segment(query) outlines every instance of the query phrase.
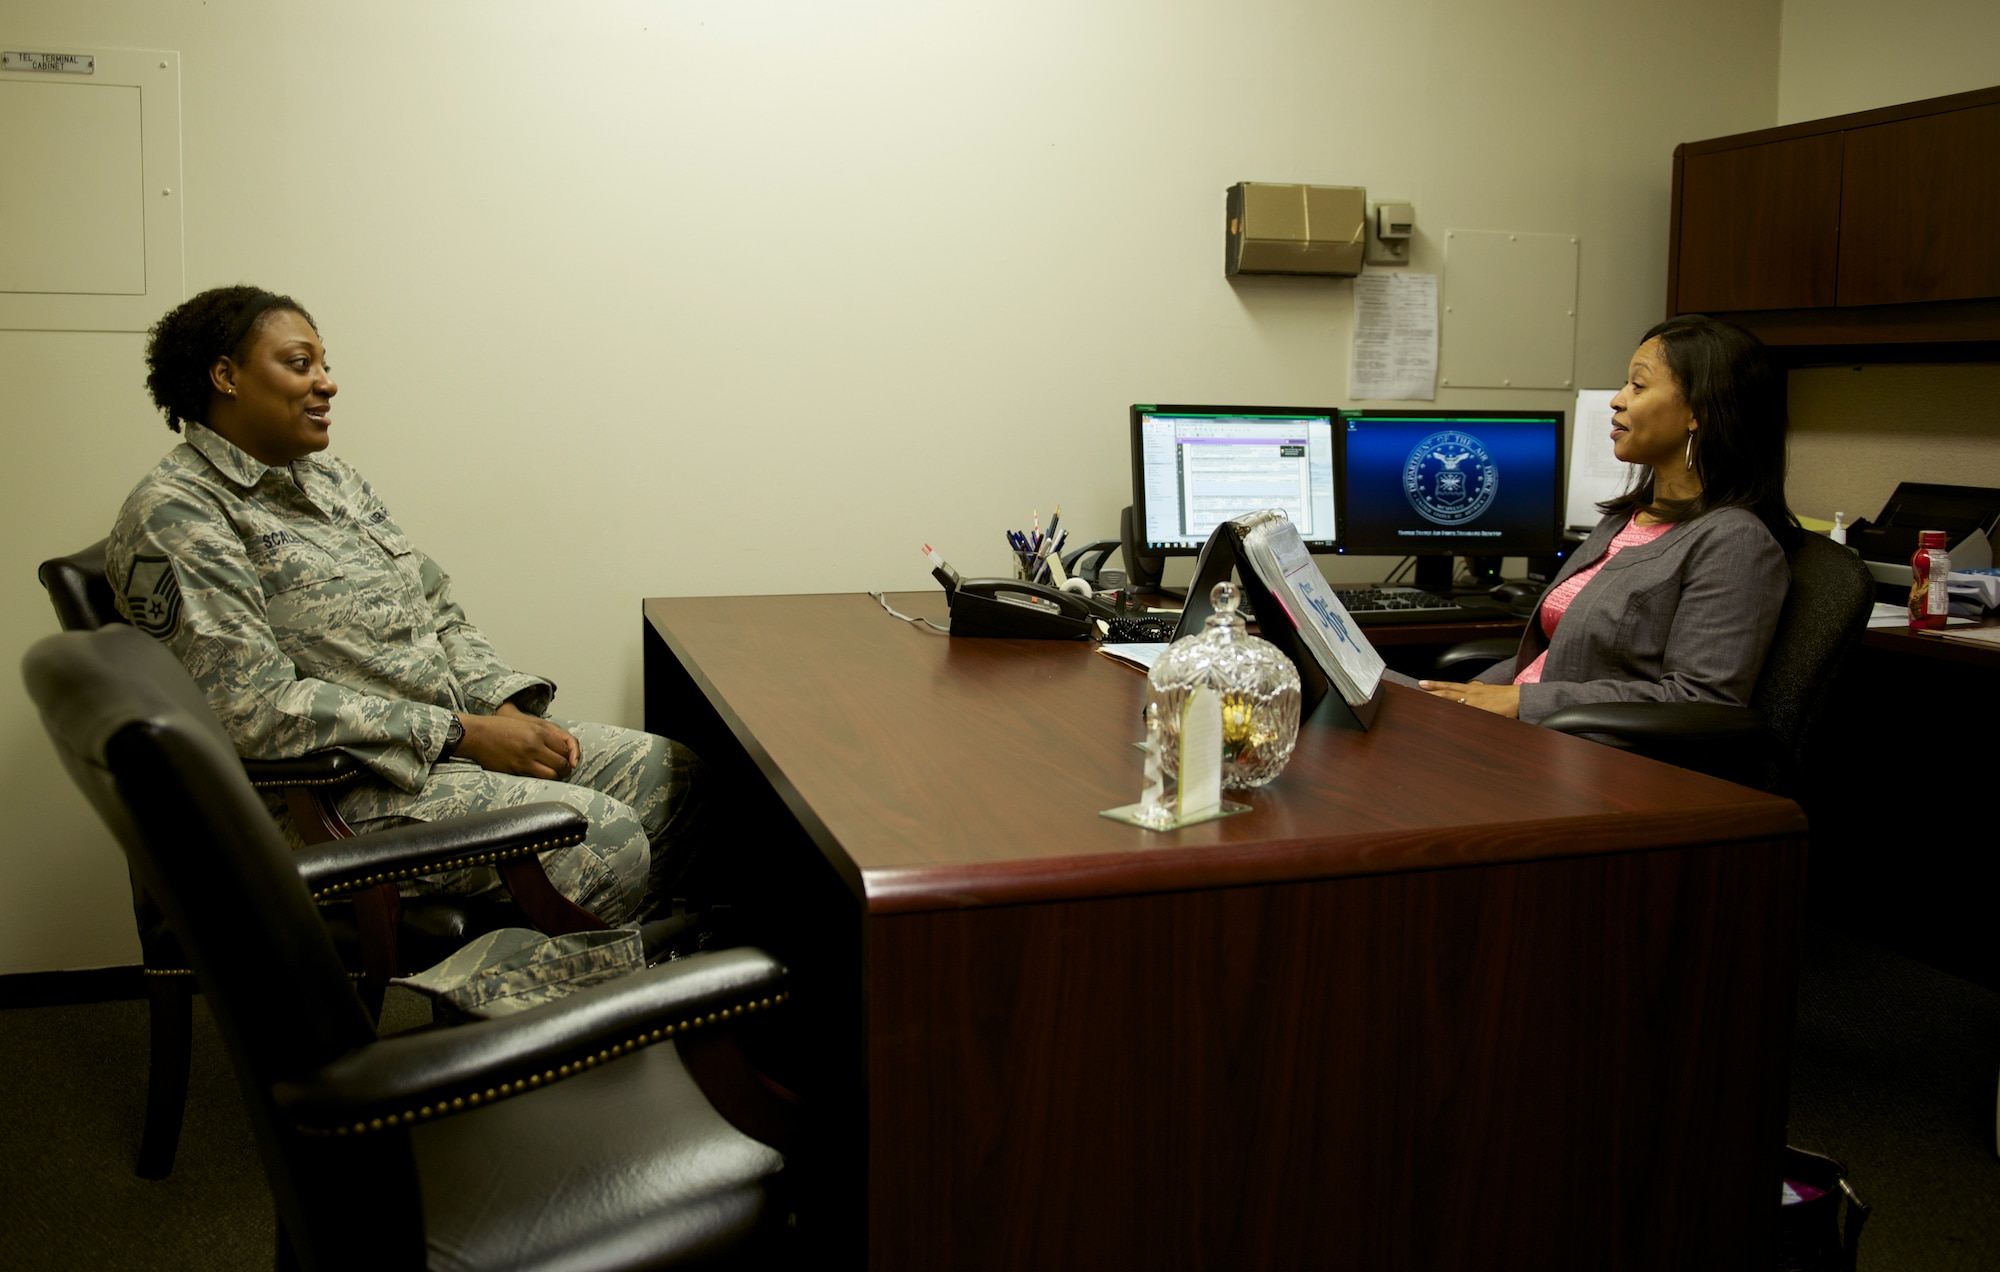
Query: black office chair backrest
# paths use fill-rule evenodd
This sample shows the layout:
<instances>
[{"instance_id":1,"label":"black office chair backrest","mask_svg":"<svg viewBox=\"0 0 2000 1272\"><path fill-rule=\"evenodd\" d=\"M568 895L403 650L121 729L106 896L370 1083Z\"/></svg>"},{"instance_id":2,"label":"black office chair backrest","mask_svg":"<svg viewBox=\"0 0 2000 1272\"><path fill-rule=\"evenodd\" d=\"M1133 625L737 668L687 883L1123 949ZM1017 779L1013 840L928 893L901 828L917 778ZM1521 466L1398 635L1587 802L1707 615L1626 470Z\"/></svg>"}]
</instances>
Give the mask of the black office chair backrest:
<instances>
[{"instance_id":1,"label":"black office chair backrest","mask_svg":"<svg viewBox=\"0 0 2000 1272\"><path fill-rule=\"evenodd\" d=\"M67 631L92 631L109 624L124 622L106 576L105 557L108 540L100 541L75 553L46 560L38 568L38 577L47 592L63 629Z\"/></svg>"},{"instance_id":2,"label":"black office chair backrest","mask_svg":"<svg viewBox=\"0 0 2000 1272\"><path fill-rule=\"evenodd\" d=\"M1819 534L1803 533L1789 555L1792 582L1750 704L1762 714L1769 730L1782 744L1788 762L1796 765L1848 653L1858 644L1873 604L1874 582L1866 567L1852 551ZM1778 781L1780 787L1789 785L1789 773Z\"/></svg>"},{"instance_id":3,"label":"black office chair backrest","mask_svg":"<svg viewBox=\"0 0 2000 1272\"><path fill-rule=\"evenodd\" d=\"M148 893L164 910L203 987L237 1061L249 1099L287 1076L306 1073L374 1039L374 1029L278 830L204 698L170 650L134 627L112 626L48 637L31 648L22 665L27 686L66 769L116 836Z\"/></svg>"},{"instance_id":4,"label":"black office chair backrest","mask_svg":"<svg viewBox=\"0 0 2000 1272\"><path fill-rule=\"evenodd\" d=\"M37 577L45 588L63 631L95 631L107 625L124 623L107 578L105 561L108 539L102 539L80 551L41 562ZM171 932L164 914L145 890L134 864L131 873L134 913L145 968L152 974L186 970L189 962Z\"/></svg>"}]
</instances>

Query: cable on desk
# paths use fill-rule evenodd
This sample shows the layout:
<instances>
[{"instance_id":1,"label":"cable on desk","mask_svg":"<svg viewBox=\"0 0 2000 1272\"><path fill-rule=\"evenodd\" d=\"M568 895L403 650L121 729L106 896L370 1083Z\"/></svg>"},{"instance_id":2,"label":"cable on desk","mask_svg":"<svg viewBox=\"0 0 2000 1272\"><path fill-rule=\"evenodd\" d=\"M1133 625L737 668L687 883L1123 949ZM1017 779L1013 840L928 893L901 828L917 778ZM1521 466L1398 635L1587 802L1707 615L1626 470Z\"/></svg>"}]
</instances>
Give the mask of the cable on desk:
<instances>
[{"instance_id":1,"label":"cable on desk","mask_svg":"<svg viewBox=\"0 0 2000 1272\"><path fill-rule=\"evenodd\" d=\"M1179 621L1179 614L1137 614L1130 616L1110 619L1104 639L1118 643L1168 643L1172 641Z\"/></svg>"},{"instance_id":2,"label":"cable on desk","mask_svg":"<svg viewBox=\"0 0 2000 1272\"><path fill-rule=\"evenodd\" d=\"M950 633L948 627L941 627L923 617L906 615L895 610L887 602L883 593L871 591L867 594L876 599L885 612L896 618L934 633L948 636Z\"/></svg>"}]
</instances>

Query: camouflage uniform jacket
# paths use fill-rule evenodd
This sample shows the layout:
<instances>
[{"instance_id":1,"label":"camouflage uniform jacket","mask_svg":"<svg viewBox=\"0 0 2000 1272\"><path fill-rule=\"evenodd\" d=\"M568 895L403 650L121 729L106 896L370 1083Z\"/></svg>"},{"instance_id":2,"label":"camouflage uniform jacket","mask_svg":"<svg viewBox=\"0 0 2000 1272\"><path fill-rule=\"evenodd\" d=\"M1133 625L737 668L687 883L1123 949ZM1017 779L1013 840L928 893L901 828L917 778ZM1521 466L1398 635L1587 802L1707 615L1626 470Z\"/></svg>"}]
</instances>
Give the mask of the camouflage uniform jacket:
<instances>
[{"instance_id":1,"label":"camouflage uniform jacket","mask_svg":"<svg viewBox=\"0 0 2000 1272\"><path fill-rule=\"evenodd\" d=\"M331 747L346 750L394 787L412 793L422 786L457 711L489 714L508 699L536 714L545 713L555 685L510 669L450 597L449 578L405 537L366 481L342 460L310 455L283 469L270 468L201 424L187 423L186 436L128 496L107 546L107 575L127 620L168 644L194 677L242 755L262 759L293 758Z\"/></svg>"}]
</instances>

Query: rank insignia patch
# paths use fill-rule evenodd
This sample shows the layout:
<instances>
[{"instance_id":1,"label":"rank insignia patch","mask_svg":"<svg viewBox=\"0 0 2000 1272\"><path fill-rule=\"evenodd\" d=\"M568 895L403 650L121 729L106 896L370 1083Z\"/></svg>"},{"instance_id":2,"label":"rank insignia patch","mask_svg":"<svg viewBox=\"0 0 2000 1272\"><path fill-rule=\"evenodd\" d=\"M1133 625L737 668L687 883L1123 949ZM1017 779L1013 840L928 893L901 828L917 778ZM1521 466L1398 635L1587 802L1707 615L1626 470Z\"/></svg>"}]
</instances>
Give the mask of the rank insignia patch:
<instances>
[{"instance_id":1,"label":"rank insignia patch","mask_svg":"<svg viewBox=\"0 0 2000 1272\"><path fill-rule=\"evenodd\" d=\"M167 556L135 556L126 588L125 598L130 619L134 626L158 639L170 639L178 630L181 618L182 596L171 560Z\"/></svg>"}]
</instances>

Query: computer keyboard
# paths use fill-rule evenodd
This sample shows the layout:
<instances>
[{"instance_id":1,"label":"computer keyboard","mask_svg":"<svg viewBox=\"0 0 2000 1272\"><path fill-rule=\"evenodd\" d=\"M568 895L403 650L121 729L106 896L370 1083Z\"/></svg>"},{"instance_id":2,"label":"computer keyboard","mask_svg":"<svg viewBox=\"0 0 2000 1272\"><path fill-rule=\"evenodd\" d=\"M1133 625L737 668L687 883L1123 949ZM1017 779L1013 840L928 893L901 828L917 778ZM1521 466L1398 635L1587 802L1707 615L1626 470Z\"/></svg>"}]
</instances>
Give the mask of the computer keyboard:
<instances>
[{"instance_id":1,"label":"computer keyboard","mask_svg":"<svg viewBox=\"0 0 2000 1272\"><path fill-rule=\"evenodd\" d=\"M1337 596L1350 613L1391 610L1399 611L1418 610L1448 610L1464 608L1453 601L1416 587L1371 587L1351 589L1334 589Z\"/></svg>"},{"instance_id":2,"label":"computer keyboard","mask_svg":"<svg viewBox=\"0 0 2000 1272\"><path fill-rule=\"evenodd\" d=\"M1471 608L1417 587L1372 587L1368 588L1335 589L1335 593L1350 615L1362 624L1440 621L1471 616Z\"/></svg>"}]
</instances>

